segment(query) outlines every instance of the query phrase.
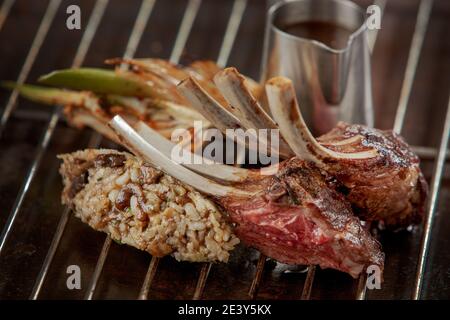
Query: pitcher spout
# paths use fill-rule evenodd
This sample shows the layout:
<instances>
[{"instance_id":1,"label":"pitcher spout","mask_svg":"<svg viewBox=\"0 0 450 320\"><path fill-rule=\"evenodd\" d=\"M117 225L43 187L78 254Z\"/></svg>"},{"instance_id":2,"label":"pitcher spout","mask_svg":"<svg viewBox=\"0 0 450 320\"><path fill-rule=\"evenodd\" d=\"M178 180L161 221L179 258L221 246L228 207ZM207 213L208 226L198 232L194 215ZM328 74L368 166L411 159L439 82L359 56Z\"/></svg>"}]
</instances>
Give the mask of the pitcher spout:
<instances>
[{"instance_id":1,"label":"pitcher spout","mask_svg":"<svg viewBox=\"0 0 450 320\"><path fill-rule=\"evenodd\" d=\"M263 71L263 80L276 75L286 76L294 81L299 101L308 122L316 133L326 132L334 126L339 120L373 125L372 114L372 100L370 70L370 56L367 38L365 14L363 10L355 4L346 0L298 0L274 5L269 12L269 23L270 27L267 31Z\"/></svg>"}]
</instances>

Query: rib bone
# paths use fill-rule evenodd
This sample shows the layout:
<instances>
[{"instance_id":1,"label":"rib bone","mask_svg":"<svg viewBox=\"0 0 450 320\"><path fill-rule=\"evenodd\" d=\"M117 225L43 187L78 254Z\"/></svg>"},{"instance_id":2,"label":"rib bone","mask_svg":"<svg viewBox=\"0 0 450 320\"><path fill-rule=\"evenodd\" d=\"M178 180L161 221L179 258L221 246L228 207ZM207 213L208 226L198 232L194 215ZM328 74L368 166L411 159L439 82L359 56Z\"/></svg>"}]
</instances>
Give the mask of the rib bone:
<instances>
[{"instance_id":1,"label":"rib bone","mask_svg":"<svg viewBox=\"0 0 450 320\"><path fill-rule=\"evenodd\" d=\"M248 129L278 129L277 125L261 106L251 93L247 86L245 77L238 73L235 68L227 68L215 75L214 82L230 105L231 109L235 111L235 115L240 119L243 126ZM294 155L288 144L282 139L280 139L279 152L284 158L288 158Z\"/></svg>"},{"instance_id":2,"label":"rib bone","mask_svg":"<svg viewBox=\"0 0 450 320\"><path fill-rule=\"evenodd\" d=\"M362 159L373 158L379 154L374 148L366 151L351 153L342 153L333 151L318 143L309 130L301 114L296 98L294 89L292 83L289 79L282 77L276 77L269 80L266 85L266 91L272 115L279 125L283 136L289 144L296 155L304 159L312 161L319 165L324 166L323 159Z\"/></svg>"},{"instance_id":3,"label":"rib bone","mask_svg":"<svg viewBox=\"0 0 450 320\"><path fill-rule=\"evenodd\" d=\"M190 77L181 82L178 86L179 90L191 104L191 105L197 112L201 114L226 136L228 129L242 129L243 127L239 119L226 109L204 90L194 78ZM237 143L245 147L245 146L250 147L245 140L237 136ZM253 134L253 132L249 132L253 139L258 140L258 136ZM262 141L261 147L266 147L265 141Z\"/></svg>"},{"instance_id":4,"label":"rib bone","mask_svg":"<svg viewBox=\"0 0 450 320\"><path fill-rule=\"evenodd\" d=\"M350 145L356 143L361 143L361 142L364 137L358 134L349 138L338 141L327 142L327 141L323 142L319 142L324 146L341 146Z\"/></svg>"},{"instance_id":5,"label":"rib bone","mask_svg":"<svg viewBox=\"0 0 450 320\"><path fill-rule=\"evenodd\" d=\"M191 77L181 82L178 86L180 91L197 111L207 118L215 127L225 134L227 134L227 129L240 129L245 128L237 117L221 105L203 89L195 79ZM250 129L247 134L251 135L253 139L258 142L259 148L266 149L271 155L280 154L279 150L273 150L270 145L267 144L267 141L259 140L258 134ZM243 146L252 147L241 136L237 135L236 138L238 143Z\"/></svg>"},{"instance_id":6,"label":"rib bone","mask_svg":"<svg viewBox=\"0 0 450 320\"><path fill-rule=\"evenodd\" d=\"M248 178L252 171L250 170L217 163L209 159L200 156L185 149L184 151L192 161L191 163L182 163L182 165L196 172L213 178L217 180L236 182L243 181ZM141 121L140 120L135 127L137 133L144 138L147 142L151 144L167 157L171 157L171 153L175 145L175 144L161 136L161 135Z\"/></svg>"},{"instance_id":7,"label":"rib bone","mask_svg":"<svg viewBox=\"0 0 450 320\"><path fill-rule=\"evenodd\" d=\"M196 80L190 77L177 84L179 90L191 104L194 109L201 114L208 120L216 126L220 131L224 132L228 129L236 129L242 127L240 120L224 108L201 87Z\"/></svg>"},{"instance_id":8,"label":"rib bone","mask_svg":"<svg viewBox=\"0 0 450 320\"><path fill-rule=\"evenodd\" d=\"M177 163L170 158L165 156L162 152L150 144L137 133L124 119L119 116L115 116L109 123L110 127L114 130L117 135L119 140L137 155L147 160L153 165L182 182L187 184L206 194L218 197L232 196L241 197L246 197L254 195L255 193L227 186L223 186L212 181L193 172Z\"/></svg>"}]
</instances>

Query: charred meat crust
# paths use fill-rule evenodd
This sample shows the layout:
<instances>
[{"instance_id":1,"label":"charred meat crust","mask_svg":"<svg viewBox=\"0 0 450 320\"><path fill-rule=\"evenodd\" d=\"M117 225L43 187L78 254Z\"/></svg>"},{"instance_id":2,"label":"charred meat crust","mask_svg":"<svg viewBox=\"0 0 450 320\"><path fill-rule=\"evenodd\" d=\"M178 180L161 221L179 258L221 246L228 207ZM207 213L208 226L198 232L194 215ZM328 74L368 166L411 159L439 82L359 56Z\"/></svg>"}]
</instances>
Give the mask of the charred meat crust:
<instances>
[{"instance_id":1,"label":"charred meat crust","mask_svg":"<svg viewBox=\"0 0 450 320\"><path fill-rule=\"evenodd\" d=\"M279 172L274 176L261 180L261 195L250 199L226 199L222 201L222 206L229 212L231 220L236 224L235 232L242 241L256 248L265 254L281 262L292 264L317 264L324 268L331 267L348 273L355 277L366 267L373 264L383 269L384 257L380 245L361 224L360 220L353 214L350 203L333 186L328 184L327 178L314 164L303 161L297 158L293 158L282 163Z\"/></svg>"},{"instance_id":2,"label":"charred meat crust","mask_svg":"<svg viewBox=\"0 0 450 320\"><path fill-rule=\"evenodd\" d=\"M351 202L355 213L364 220L373 221L382 220L390 228L404 227L412 223L419 223L422 219L425 209L426 198L428 193L428 186L419 167L419 158L412 151L402 137L391 131L384 131L360 125L351 125L341 122L328 133L318 138L318 140L332 150L340 152L355 152L375 148L378 152L379 156L373 158L361 160L327 160L327 172L334 177L347 191L346 197ZM348 144L334 144L334 143L360 135L361 139Z\"/></svg>"},{"instance_id":3,"label":"charred meat crust","mask_svg":"<svg viewBox=\"0 0 450 320\"><path fill-rule=\"evenodd\" d=\"M327 147L335 151L344 153L364 151L373 148L377 150L380 155L379 157L370 158L363 161L357 160L339 160L344 161L354 162L354 165L368 166L372 166L377 164L381 166L396 166L407 167L419 163L419 159L415 153L410 149L408 145L401 136L389 130L381 130L361 125L339 122L338 125L329 132L319 137L318 141L327 145ZM334 145L333 143L345 140L359 135L363 138L360 140L355 140L353 143L341 145Z\"/></svg>"},{"instance_id":4,"label":"charred meat crust","mask_svg":"<svg viewBox=\"0 0 450 320\"><path fill-rule=\"evenodd\" d=\"M366 260L383 268L384 262L384 253L382 253L380 243L371 235L367 229L362 226L360 220L354 216L350 203L346 200L344 196L328 183L330 179L324 172L320 172L313 164L300 161L297 159L293 159L286 165L287 169L281 171L277 178L285 181L287 189L292 197L298 198L306 193L312 198L306 199L307 205L313 204L317 210L312 211L320 215L320 221L324 221L328 223L333 230L344 233L349 231L354 232L354 237L350 239L351 245L363 247L361 253Z\"/></svg>"},{"instance_id":5,"label":"charred meat crust","mask_svg":"<svg viewBox=\"0 0 450 320\"><path fill-rule=\"evenodd\" d=\"M353 217L350 204L345 200L344 196L340 194L328 186L322 174L313 164L301 161L293 157L285 166L277 176L277 178L284 182L291 197L297 199L297 203L301 204L311 202L315 204L328 223L334 228L338 230L343 230L350 217Z\"/></svg>"}]
</instances>

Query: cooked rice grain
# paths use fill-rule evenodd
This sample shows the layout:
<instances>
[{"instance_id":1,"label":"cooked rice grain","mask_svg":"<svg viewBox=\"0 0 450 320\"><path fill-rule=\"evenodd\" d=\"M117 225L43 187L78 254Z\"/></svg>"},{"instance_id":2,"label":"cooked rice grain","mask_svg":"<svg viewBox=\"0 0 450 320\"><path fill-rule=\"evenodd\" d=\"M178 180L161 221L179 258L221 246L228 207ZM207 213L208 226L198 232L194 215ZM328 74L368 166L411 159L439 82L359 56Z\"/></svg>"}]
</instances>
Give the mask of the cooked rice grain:
<instances>
[{"instance_id":1,"label":"cooked rice grain","mask_svg":"<svg viewBox=\"0 0 450 320\"><path fill-rule=\"evenodd\" d=\"M115 240L146 251L155 256L171 255L178 260L195 262L214 261L227 262L230 252L239 242L217 206L203 195L173 178L147 165L131 154L109 150L85 150L59 156L63 161L60 171L64 182L63 203L70 205L73 209L76 216L96 230L106 232ZM113 157L119 157L123 160L121 166L119 161Z\"/></svg>"}]
</instances>

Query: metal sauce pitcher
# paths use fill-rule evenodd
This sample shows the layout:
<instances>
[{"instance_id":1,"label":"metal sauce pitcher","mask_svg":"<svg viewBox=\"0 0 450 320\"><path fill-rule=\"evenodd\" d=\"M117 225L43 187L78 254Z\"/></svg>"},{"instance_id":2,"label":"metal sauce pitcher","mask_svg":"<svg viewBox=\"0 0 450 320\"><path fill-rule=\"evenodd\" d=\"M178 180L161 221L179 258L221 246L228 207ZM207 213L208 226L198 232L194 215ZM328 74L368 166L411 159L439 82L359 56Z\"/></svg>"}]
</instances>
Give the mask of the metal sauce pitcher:
<instances>
[{"instance_id":1,"label":"metal sauce pitcher","mask_svg":"<svg viewBox=\"0 0 450 320\"><path fill-rule=\"evenodd\" d=\"M352 2L345 0L297 0L277 3L269 8L266 30L262 66L262 82L273 76L281 75L289 78L293 81L302 112L311 130L316 134L325 133L335 126L338 121L363 124L373 126L373 114L370 65L370 55L368 43L365 12L358 6ZM341 26L352 31L345 48L338 49L332 48L319 41L295 36L282 30L284 26L306 21L323 22Z\"/></svg>"}]
</instances>

